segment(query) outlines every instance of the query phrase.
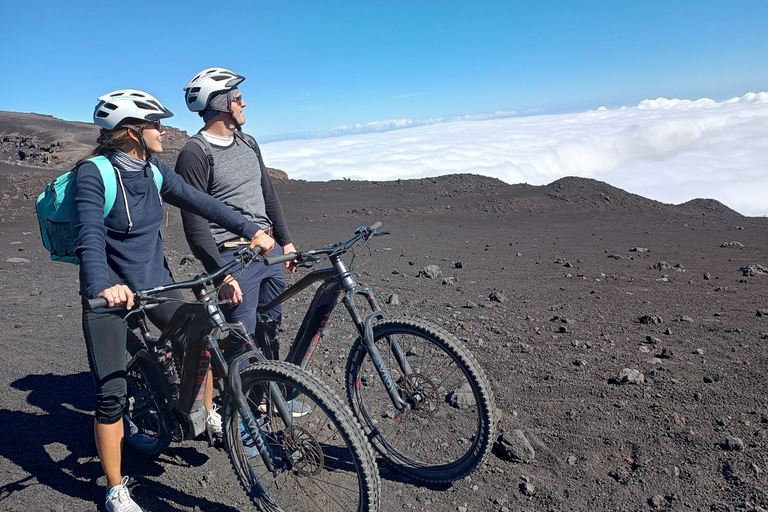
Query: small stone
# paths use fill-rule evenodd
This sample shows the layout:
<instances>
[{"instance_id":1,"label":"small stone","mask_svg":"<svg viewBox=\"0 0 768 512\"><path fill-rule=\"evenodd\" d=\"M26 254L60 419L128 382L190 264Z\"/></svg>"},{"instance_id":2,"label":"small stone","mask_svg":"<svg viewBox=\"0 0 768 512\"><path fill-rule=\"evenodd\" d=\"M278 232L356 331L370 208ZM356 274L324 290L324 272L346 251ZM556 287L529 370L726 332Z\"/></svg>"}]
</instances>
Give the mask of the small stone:
<instances>
[{"instance_id":1,"label":"small stone","mask_svg":"<svg viewBox=\"0 0 768 512\"><path fill-rule=\"evenodd\" d=\"M463 268L463 263L460 261L456 261L455 263L454 261L454 266L456 269L460 269Z\"/></svg>"},{"instance_id":2,"label":"small stone","mask_svg":"<svg viewBox=\"0 0 768 512\"><path fill-rule=\"evenodd\" d=\"M666 347L662 348L661 354L658 356L661 358L671 359L674 355L671 349L670 349Z\"/></svg>"},{"instance_id":3,"label":"small stone","mask_svg":"<svg viewBox=\"0 0 768 512\"><path fill-rule=\"evenodd\" d=\"M658 324L663 323L663 321L660 316L652 315L644 315L640 317L639 318L640 323L645 324Z\"/></svg>"},{"instance_id":4,"label":"small stone","mask_svg":"<svg viewBox=\"0 0 768 512\"><path fill-rule=\"evenodd\" d=\"M743 440L737 437L731 436L726 437L725 449L731 451L742 451L744 448L744 444Z\"/></svg>"},{"instance_id":5,"label":"small stone","mask_svg":"<svg viewBox=\"0 0 768 512\"><path fill-rule=\"evenodd\" d=\"M435 279L438 277L442 276L442 272L438 265L428 265L420 270L419 277L425 277L431 279Z\"/></svg>"},{"instance_id":6,"label":"small stone","mask_svg":"<svg viewBox=\"0 0 768 512\"><path fill-rule=\"evenodd\" d=\"M493 451L500 459L516 462L531 463L535 457L535 451L534 449L521 430L513 430L499 435L493 447Z\"/></svg>"},{"instance_id":7,"label":"small stone","mask_svg":"<svg viewBox=\"0 0 768 512\"><path fill-rule=\"evenodd\" d=\"M524 495L527 496L531 496L535 495L536 489L535 491L535 487L533 484L524 482L519 485L520 492Z\"/></svg>"},{"instance_id":8,"label":"small stone","mask_svg":"<svg viewBox=\"0 0 768 512\"><path fill-rule=\"evenodd\" d=\"M399 305L400 303L399 295L397 294L392 294L387 300L387 304L393 305Z\"/></svg>"},{"instance_id":9,"label":"small stone","mask_svg":"<svg viewBox=\"0 0 768 512\"><path fill-rule=\"evenodd\" d=\"M501 303L505 302L508 299L500 292L496 291L492 291L489 296L489 300L496 302Z\"/></svg>"},{"instance_id":10,"label":"small stone","mask_svg":"<svg viewBox=\"0 0 768 512\"><path fill-rule=\"evenodd\" d=\"M619 384L633 384L637 385L645 383L645 378L643 374L638 370L625 368L620 371L616 379Z\"/></svg>"},{"instance_id":11,"label":"small stone","mask_svg":"<svg viewBox=\"0 0 768 512\"><path fill-rule=\"evenodd\" d=\"M30 260L24 258L16 257L6 258L6 262L11 263L15 263L24 264L31 263Z\"/></svg>"},{"instance_id":12,"label":"small stone","mask_svg":"<svg viewBox=\"0 0 768 512\"><path fill-rule=\"evenodd\" d=\"M666 504L666 500L663 496L659 495L656 495L651 498L650 498L648 502L651 507L655 509L659 509L665 506Z\"/></svg>"}]
</instances>

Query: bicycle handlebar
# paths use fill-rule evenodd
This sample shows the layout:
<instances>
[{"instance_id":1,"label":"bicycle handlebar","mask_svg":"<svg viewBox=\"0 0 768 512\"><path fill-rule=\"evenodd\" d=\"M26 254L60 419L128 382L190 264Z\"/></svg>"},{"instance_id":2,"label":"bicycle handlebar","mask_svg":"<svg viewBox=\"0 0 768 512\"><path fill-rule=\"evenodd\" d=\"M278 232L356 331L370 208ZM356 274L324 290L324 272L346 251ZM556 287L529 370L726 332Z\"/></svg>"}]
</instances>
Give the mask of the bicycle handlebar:
<instances>
[{"instance_id":1,"label":"bicycle handlebar","mask_svg":"<svg viewBox=\"0 0 768 512\"><path fill-rule=\"evenodd\" d=\"M247 266L257 258L260 252L258 248L254 249L246 247L238 251L234 260L211 273L202 273L191 280L175 283L146 290L135 291L133 296L140 301L148 299L160 292L181 289L192 289L201 288L223 278L232 268L241 263ZM265 265L272 265L294 260L305 261L317 261L316 255L331 255L345 252L363 238L366 242L372 236L388 234L387 232L376 233L378 229L382 226L382 222L378 221L369 226L363 225L355 229L355 236L346 242L339 243L333 246L313 250L303 251L263 258ZM85 300L84 309L89 310L109 307L107 300L101 297Z\"/></svg>"},{"instance_id":2,"label":"bicycle handlebar","mask_svg":"<svg viewBox=\"0 0 768 512\"><path fill-rule=\"evenodd\" d=\"M260 254L260 248L251 249L247 246L237 252L235 258L230 262L210 273L204 273L197 276L190 280L157 287L151 289L134 291L134 297L139 301L148 299L161 292L182 289L198 289L222 279L228 274L231 269L241 263L246 266L253 262ZM91 299L87 299L84 304L84 309L89 310L108 307L108 303L106 299L101 297ZM125 309L122 305L112 309Z\"/></svg>"},{"instance_id":3,"label":"bicycle handlebar","mask_svg":"<svg viewBox=\"0 0 768 512\"><path fill-rule=\"evenodd\" d=\"M269 266L272 265L295 260L297 257L297 252L294 252L281 255L266 257L263 260L265 265Z\"/></svg>"},{"instance_id":4,"label":"bicycle handlebar","mask_svg":"<svg viewBox=\"0 0 768 512\"><path fill-rule=\"evenodd\" d=\"M271 265L288 261L297 260L300 264L306 262L311 264L319 260L317 257L322 255L329 256L340 255L348 250L362 239L366 241L373 236L388 234L387 232L376 232L382 226L382 222L378 221L369 226L363 225L355 229L355 236L351 239L345 242L341 242L332 246L293 253L272 257L268 257L263 260L266 265Z\"/></svg>"}]
</instances>

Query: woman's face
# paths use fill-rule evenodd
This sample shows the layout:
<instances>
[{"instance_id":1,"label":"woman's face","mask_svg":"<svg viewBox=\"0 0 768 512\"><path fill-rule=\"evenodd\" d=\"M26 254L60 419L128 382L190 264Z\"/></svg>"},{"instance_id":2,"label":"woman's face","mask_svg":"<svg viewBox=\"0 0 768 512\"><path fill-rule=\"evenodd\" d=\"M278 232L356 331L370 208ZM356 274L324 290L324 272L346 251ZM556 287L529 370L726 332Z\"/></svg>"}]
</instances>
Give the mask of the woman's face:
<instances>
[{"instance_id":1,"label":"woman's face","mask_svg":"<svg viewBox=\"0 0 768 512\"><path fill-rule=\"evenodd\" d=\"M165 130L160 121L155 121L144 124L143 132L143 136L147 146L151 154L162 153L163 149L162 141Z\"/></svg>"}]
</instances>

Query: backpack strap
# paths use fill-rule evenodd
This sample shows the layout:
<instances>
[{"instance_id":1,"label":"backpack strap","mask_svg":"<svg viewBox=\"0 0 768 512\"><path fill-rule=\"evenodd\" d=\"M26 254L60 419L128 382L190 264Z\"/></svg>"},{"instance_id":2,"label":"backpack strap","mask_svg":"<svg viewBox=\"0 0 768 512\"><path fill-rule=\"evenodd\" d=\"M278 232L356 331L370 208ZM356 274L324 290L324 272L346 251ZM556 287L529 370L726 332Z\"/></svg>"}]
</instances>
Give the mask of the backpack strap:
<instances>
[{"instance_id":1,"label":"backpack strap","mask_svg":"<svg viewBox=\"0 0 768 512\"><path fill-rule=\"evenodd\" d=\"M116 199L117 193L117 183L116 172L118 172L106 156L98 156L88 160L96 165L100 172L104 186L105 191L104 218L110 213ZM154 180L158 191L158 196L161 198L160 192L162 188L163 180L163 176L155 164L150 162L150 167L152 171Z\"/></svg>"},{"instance_id":2,"label":"backpack strap","mask_svg":"<svg viewBox=\"0 0 768 512\"><path fill-rule=\"evenodd\" d=\"M157 166L152 162L150 162L150 167L153 173L153 178L157 188L159 194L162 189L163 180L163 176L161 172Z\"/></svg>"},{"instance_id":3,"label":"backpack strap","mask_svg":"<svg viewBox=\"0 0 768 512\"><path fill-rule=\"evenodd\" d=\"M104 217L105 219L113 207L117 194L117 180L115 175L116 171L110 161L104 156L98 156L88 160L96 165L100 172L104 186L105 192Z\"/></svg>"},{"instance_id":4,"label":"backpack strap","mask_svg":"<svg viewBox=\"0 0 768 512\"><path fill-rule=\"evenodd\" d=\"M202 150L208 161L209 167L209 171L207 191L209 195L211 191L211 185L213 180L214 162L211 145L199 131L188 140L194 143Z\"/></svg>"}]
</instances>

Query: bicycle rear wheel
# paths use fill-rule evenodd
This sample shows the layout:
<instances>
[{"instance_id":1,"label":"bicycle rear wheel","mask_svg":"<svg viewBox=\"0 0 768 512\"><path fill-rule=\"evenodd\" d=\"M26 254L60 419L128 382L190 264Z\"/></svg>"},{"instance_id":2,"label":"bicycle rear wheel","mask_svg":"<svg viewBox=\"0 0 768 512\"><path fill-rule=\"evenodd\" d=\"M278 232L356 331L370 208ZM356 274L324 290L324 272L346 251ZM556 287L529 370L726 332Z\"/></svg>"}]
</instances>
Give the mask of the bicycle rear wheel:
<instances>
[{"instance_id":1,"label":"bicycle rear wheel","mask_svg":"<svg viewBox=\"0 0 768 512\"><path fill-rule=\"evenodd\" d=\"M492 445L495 428L495 406L491 390L482 371L472 355L449 333L424 321L404 318L384 320L373 327L374 340L401 399L414 404L411 409L402 413L396 409L360 337L354 344L347 365L347 395L354 414L362 424L369 440L382 456L397 470L413 478L430 482L451 482L469 475L486 457ZM396 357L397 346L405 357L407 365L399 363Z\"/></svg>"},{"instance_id":2,"label":"bicycle rear wheel","mask_svg":"<svg viewBox=\"0 0 768 512\"><path fill-rule=\"evenodd\" d=\"M242 430L240 414L232 399L226 400L224 407L225 447L238 478L258 509L263 511L374 512L379 508L380 482L373 452L362 434L362 430L331 390L313 376L288 363L277 361L266 361L252 364L241 371L242 390L271 450L275 457L292 461L290 469L275 473L268 471L249 436ZM293 418L293 424L285 424L280 416L261 400L268 395L269 382L275 383L281 389L292 388L301 394L296 401L311 406L308 414Z\"/></svg>"},{"instance_id":3,"label":"bicycle rear wheel","mask_svg":"<svg viewBox=\"0 0 768 512\"><path fill-rule=\"evenodd\" d=\"M158 394L163 392L167 384L159 366L143 359L138 359L136 364L129 368L126 377L128 406L123 416L125 441L139 452L150 455L156 455L162 453L170 444L172 440L174 422L168 411L160 405Z\"/></svg>"}]
</instances>

